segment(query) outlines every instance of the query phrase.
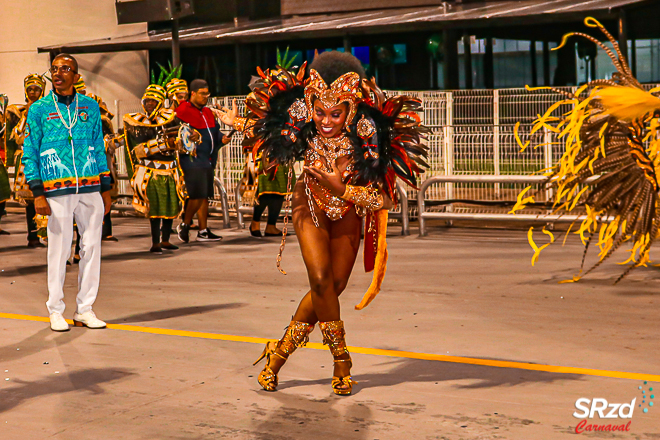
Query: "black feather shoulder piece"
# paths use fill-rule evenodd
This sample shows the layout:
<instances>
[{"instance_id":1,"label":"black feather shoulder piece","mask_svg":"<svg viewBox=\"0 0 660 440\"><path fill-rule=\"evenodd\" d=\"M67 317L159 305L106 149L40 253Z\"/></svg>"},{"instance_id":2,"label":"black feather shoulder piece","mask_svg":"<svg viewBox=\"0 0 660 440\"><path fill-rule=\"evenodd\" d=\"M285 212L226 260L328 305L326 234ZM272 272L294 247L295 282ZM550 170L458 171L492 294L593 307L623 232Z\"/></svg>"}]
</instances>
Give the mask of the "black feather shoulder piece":
<instances>
[{"instance_id":1,"label":"black feather shoulder piece","mask_svg":"<svg viewBox=\"0 0 660 440\"><path fill-rule=\"evenodd\" d=\"M357 112L349 131L348 135L355 147L353 157L354 167L352 182L358 185L378 185L387 191L389 197L396 202L396 177L400 178L412 187L417 188L417 176L427 168L428 147L423 142L431 129L422 125L419 114L422 110L421 102L417 99L409 96L401 95L387 99L383 91L378 88L374 81L363 80L363 85L365 99L358 106Z\"/></svg>"},{"instance_id":2,"label":"black feather shoulder piece","mask_svg":"<svg viewBox=\"0 0 660 440\"><path fill-rule=\"evenodd\" d=\"M252 121L251 127L247 130L243 146L246 150L250 150L258 160L264 161L264 169L274 170L277 166L302 159L306 144L302 141L300 133L306 123L306 109L304 103L304 84L305 64L296 75L281 68L263 71L258 69L260 79L246 100L247 113L247 119Z\"/></svg>"}]
</instances>

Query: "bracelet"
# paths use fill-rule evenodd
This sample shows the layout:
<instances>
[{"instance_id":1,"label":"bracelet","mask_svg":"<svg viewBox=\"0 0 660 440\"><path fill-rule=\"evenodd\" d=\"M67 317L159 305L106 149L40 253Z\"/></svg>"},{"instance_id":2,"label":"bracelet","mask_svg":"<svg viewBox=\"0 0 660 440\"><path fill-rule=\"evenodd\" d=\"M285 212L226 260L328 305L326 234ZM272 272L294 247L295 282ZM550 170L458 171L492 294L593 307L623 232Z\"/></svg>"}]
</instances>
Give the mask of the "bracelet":
<instances>
[{"instance_id":1,"label":"bracelet","mask_svg":"<svg viewBox=\"0 0 660 440\"><path fill-rule=\"evenodd\" d=\"M359 186L346 185L346 189L341 198L345 200L350 201L356 205L372 211L381 209L384 203L383 197L376 189Z\"/></svg>"},{"instance_id":2,"label":"bracelet","mask_svg":"<svg viewBox=\"0 0 660 440\"><path fill-rule=\"evenodd\" d=\"M248 120L247 118L241 117L236 117L234 121L234 127L237 131L244 132L246 124Z\"/></svg>"}]
</instances>

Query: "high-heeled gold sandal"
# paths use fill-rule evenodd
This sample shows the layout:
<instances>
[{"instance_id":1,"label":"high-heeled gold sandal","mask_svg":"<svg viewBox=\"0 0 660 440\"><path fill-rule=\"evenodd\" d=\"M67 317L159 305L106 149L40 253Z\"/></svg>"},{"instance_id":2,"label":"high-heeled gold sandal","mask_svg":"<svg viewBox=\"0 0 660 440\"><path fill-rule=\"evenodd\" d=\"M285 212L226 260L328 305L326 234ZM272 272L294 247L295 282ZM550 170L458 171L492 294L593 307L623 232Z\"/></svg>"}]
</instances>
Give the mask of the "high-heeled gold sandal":
<instances>
[{"instance_id":1,"label":"high-heeled gold sandal","mask_svg":"<svg viewBox=\"0 0 660 440\"><path fill-rule=\"evenodd\" d=\"M258 378L258 382L265 391L275 391L278 384L278 376L270 369L270 360L272 355L276 355L286 360L286 358L276 353L278 343L274 341L267 342L263 352L258 359L254 362L253 366L260 362L265 356L266 360L266 365L259 375Z\"/></svg>"},{"instance_id":2,"label":"high-heeled gold sandal","mask_svg":"<svg viewBox=\"0 0 660 440\"><path fill-rule=\"evenodd\" d=\"M331 321L327 322L318 322L323 336L323 343L328 346L334 358L334 363L352 362L345 341L345 333L343 321ZM335 394L340 395L350 395L352 392L353 385L358 383L349 375L343 377L333 376L331 386ZM348 359L341 359L340 357L348 355Z\"/></svg>"},{"instance_id":3,"label":"high-heeled gold sandal","mask_svg":"<svg viewBox=\"0 0 660 440\"><path fill-rule=\"evenodd\" d=\"M261 355L253 365L255 365L265 357L267 358L266 365L258 377L258 382L265 391L275 391L278 385L278 376L274 373L270 367L270 362L271 356L277 356L285 361L297 348L302 347L309 341L309 335L314 329L315 325L296 321L291 321L290 325L286 329L283 337L278 341L269 341L266 345Z\"/></svg>"},{"instance_id":4,"label":"high-heeled gold sandal","mask_svg":"<svg viewBox=\"0 0 660 440\"><path fill-rule=\"evenodd\" d=\"M352 392L353 385L358 383L357 381L353 380L351 376L337 377L339 376L333 376L331 386L335 394L340 395L350 395ZM334 360L334 363L348 362L352 362L350 358L348 359L338 359Z\"/></svg>"}]
</instances>

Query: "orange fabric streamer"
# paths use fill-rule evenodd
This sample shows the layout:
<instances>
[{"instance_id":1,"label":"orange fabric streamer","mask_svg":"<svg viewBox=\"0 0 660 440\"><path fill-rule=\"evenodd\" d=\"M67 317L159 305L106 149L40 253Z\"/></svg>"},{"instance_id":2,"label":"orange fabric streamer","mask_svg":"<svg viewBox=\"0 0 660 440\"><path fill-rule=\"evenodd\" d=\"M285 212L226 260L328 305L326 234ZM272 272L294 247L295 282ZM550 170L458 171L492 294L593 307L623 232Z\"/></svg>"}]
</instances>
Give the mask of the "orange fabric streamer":
<instances>
[{"instance_id":1,"label":"orange fabric streamer","mask_svg":"<svg viewBox=\"0 0 660 440\"><path fill-rule=\"evenodd\" d=\"M388 216L388 210L382 209L372 214L376 216L377 242L377 250L375 260L374 272L371 284L360 303L354 307L357 310L361 310L365 307L377 296L380 291L383 280L386 272L388 255L386 239ZM372 243L365 241L365 251ZM366 227L369 227L367 222Z\"/></svg>"}]
</instances>

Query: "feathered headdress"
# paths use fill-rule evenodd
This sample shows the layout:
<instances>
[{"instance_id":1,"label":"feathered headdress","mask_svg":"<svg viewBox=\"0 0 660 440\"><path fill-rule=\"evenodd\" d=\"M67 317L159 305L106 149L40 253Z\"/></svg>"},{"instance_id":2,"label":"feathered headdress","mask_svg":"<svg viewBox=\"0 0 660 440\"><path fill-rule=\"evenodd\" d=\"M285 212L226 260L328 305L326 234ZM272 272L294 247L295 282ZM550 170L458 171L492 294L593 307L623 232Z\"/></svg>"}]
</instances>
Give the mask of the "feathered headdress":
<instances>
[{"instance_id":1,"label":"feathered headdress","mask_svg":"<svg viewBox=\"0 0 660 440\"><path fill-rule=\"evenodd\" d=\"M630 257L621 264L631 263L615 282L619 281L635 268L647 265L650 261L649 251L660 230L660 208L658 172L660 168L660 145L658 115L660 99L645 90L634 76L616 40L595 18L587 17L584 23L589 27L598 28L612 44L614 52L594 37L580 32L566 34L559 48L573 35L588 39L603 49L612 61L616 70L611 79L598 79L585 84L573 94L550 88L566 98L552 105L544 115L538 117L531 132L546 129L555 133L566 146L560 161L546 173L547 181L543 190L553 189L555 212L570 213L577 209L586 209L586 214L573 223L580 225L576 231L585 247L579 274L568 282L577 281L598 267L626 242L631 243ZM552 233L544 230L551 242L538 247L534 241L532 227L528 232L528 238L533 249L532 265L536 262L542 250L555 241ZM587 252L592 242L599 248L598 261L583 273ZM528 187L520 194L511 214L523 208L527 203L534 202L533 197L523 197ZM560 117L552 115L562 105L570 105L572 109ZM523 143L517 139L524 150L530 142Z\"/></svg>"},{"instance_id":2,"label":"feathered headdress","mask_svg":"<svg viewBox=\"0 0 660 440\"><path fill-rule=\"evenodd\" d=\"M329 87L317 71L313 69L310 72L310 78L304 92L305 102L307 109L307 122L311 121L313 113L313 106L316 99L326 109L335 107L342 103L347 103L349 106L349 111L345 123L346 127L350 126L357 111L357 104L362 100L362 94L360 85L361 81L359 74L352 72L347 73L335 80Z\"/></svg>"}]
</instances>

